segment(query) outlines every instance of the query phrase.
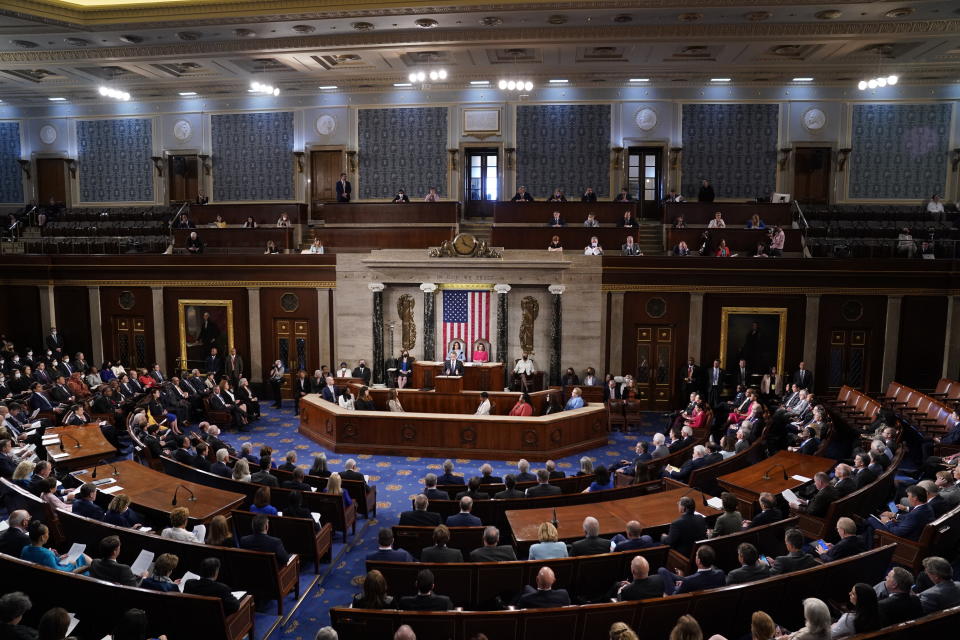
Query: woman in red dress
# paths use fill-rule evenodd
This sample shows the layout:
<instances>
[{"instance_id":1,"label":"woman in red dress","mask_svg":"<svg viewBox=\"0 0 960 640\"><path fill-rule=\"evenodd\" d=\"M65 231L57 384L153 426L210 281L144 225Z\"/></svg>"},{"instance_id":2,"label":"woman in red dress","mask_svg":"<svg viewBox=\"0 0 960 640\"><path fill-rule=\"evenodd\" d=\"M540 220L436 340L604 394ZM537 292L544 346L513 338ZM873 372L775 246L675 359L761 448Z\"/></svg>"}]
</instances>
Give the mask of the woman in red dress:
<instances>
[{"instance_id":1,"label":"woman in red dress","mask_svg":"<svg viewBox=\"0 0 960 640\"><path fill-rule=\"evenodd\" d=\"M517 402L507 415L514 416L533 416L533 409L531 399L528 393L523 393L519 398Z\"/></svg>"}]
</instances>

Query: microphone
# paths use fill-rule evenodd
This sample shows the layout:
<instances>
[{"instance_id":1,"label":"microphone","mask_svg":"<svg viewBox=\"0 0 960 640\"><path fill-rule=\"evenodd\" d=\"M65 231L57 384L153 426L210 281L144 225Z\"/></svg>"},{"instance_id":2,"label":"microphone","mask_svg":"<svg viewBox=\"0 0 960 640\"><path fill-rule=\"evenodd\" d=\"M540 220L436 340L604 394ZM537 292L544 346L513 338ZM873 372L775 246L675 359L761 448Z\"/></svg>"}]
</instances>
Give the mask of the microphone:
<instances>
[{"instance_id":1,"label":"microphone","mask_svg":"<svg viewBox=\"0 0 960 640\"><path fill-rule=\"evenodd\" d=\"M91 475L92 479L97 477L98 466L103 465L110 465L113 469L113 475L116 476L120 475L118 470L116 466L109 462L104 459L100 459L95 466Z\"/></svg>"},{"instance_id":2,"label":"microphone","mask_svg":"<svg viewBox=\"0 0 960 640\"><path fill-rule=\"evenodd\" d=\"M552 511L552 522L551 522L555 528L558 527L559 523L557 516L556 508L554 507Z\"/></svg>"},{"instance_id":3,"label":"microphone","mask_svg":"<svg viewBox=\"0 0 960 640\"><path fill-rule=\"evenodd\" d=\"M60 448L61 452L66 451L62 441L62 437L68 437L75 442L74 448L82 448L79 440L73 436L63 432L58 435L60 435L61 440L60 444Z\"/></svg>"},{"instance_id":4,"label":"microphone","mask_svg":"<svg viewBox=\"0 0 960 640\"><path fill-rule=\"evenodd\" d=\"M701 495L701 501L703 506L709 506L706 498L704 493L700 488L692 487L686 491L681 497L684 497L691 493L691 492L696 491Z\"/></svg>"},{"instance_id":5,"label":"microphone","mask_svg":"<svg viewBox=\"0 0 960 640\"><path fill-rule=\"evenodd\" d=\"M782 470L783 480L787 480L787 475L785 467L781 464L778 463L773 465L763 472L762 480L770 480L771 478L769 474L771 471L778 467Z\"/></svg>"},{"instance_id":6,"label":"microphone","mask_svg":"<svg viewBox=\"0 0 960 640\"><path fill-rule=\"evenodd\" d=\"M176 506L178 502L178 493L181 488L187 491L190 495L188 502L197 501L194 492L188 487L182 484L178 484L173 495L171 505Z\"/></svg>"}]
</instances>

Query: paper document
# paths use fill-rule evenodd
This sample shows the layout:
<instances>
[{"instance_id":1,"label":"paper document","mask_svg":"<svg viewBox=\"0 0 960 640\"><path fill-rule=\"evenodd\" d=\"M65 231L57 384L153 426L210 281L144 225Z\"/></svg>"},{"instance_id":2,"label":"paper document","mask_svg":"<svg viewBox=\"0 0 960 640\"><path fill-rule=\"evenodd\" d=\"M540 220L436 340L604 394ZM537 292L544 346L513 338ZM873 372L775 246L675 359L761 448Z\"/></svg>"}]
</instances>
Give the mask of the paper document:
<instances>
[{"instance_id":1,"label":"paper document","mask_svg":"<svg viewBox=\"0 0 960 640\"><path fill-rule=\"evenodd\" d=\"M802 482L804 483L809 482L813 479L797 474L791 476L791 478L798 481L798 482Z\"/></svg>"},{"instance_id":2,"label":"paper document","mask_svg":"<svg viewBox=\"0 0 960 640\"><path fill-rule=\"evenodd\" d=\"M148 526L143 526L137 531L141 531L139 532L143 533L152 531L152 528Z\"/></svg>"},{"instance_id":3,"label":"paper document","mask_svg":"<svg viewBox=\"0 0 960 640\"><path fill-rule=\"evenodd\" d=\"M123 486L115 485L103 490L102 489L102 493L107 494L113 494L123 490Z\"/></svg>"},{"instance_id":4,"label":"paper document","mask_svg":"<svg viewBox=\"0 0 960 640\"><path fill-rule=\"evenodd\" d=\"M85 551L86 545L81 543L74 543L68 551L64 560L65 563L72 563L76 562L79 557Z\"/></svg>"},{"instance_id":5,"label":"paper document","mask_svg":"<svg viewBox=\"0 0 960 640\"><path fill-rule=\"evenodd\" d=\"M153 561L155 553L147 550L142 550L134 562L130 567L133 574L140 575L148 571Z\"/></svg>"},{"instance_id":6,"label":"paper document","mask_svg":"<svg viewBox=\"0 0 960 640\"><path fill-rule=\"evenodd\" d=\"M794 504L798 505L801 504L801 500L792 490L788 489L783 491L781 495L783 496L786 501L790 504Z\"/></svg>"},{"instance_id":7,"label":"paper document","mask_svg":"<svg viewBox=\"0 0 960 640\"><path fill-rule=\"evenodd\" d=\"M243 598L246 594L246 591L234 591L232 592L231 592L233 596L239 600Z\"/></svg>"},{"instance_id":8,"label":"paper document","mask_svg":"<svg viewBox=\"0 0 960 640\"><path fill-rule=\"evenodd\" d=\"M722 510L723 506L722 500L717 497L712 497L707 500L707 504L713 508Z\"/></svg>"},{"instance_id":9,"label":"paper document","mask_svg":"<svg viewBox=\"0 0 960 640\"><path fill-rule=\"evenodd\" d=\"M205 537L206 527L202 524L198 524L193 528L192 532L197 539L199 543L204 543Z\"/></svg>"},{"instance_id":10,"label":"paper document","mask_svg":"<svg viewBox=\"0 0 960 640\"><path fill-rule=\"evenodd\" d=\"M282 517L283 516L283 512L281 511L277 511L277 515L278 517Z\"/></svg>"},{"instance_id":11,"label":"paper document","mask_svg":"<svg viewBox=\"0 0 960 640\"><path fill-rule=\"evenodd\" d=\"M55 460L59 460L70 456L70 452L62 452L64 453L52 454L51 453L51 457Z\"/></svg>"},{"instance_id":12,"label":"paper document","mask_svg":"<svg viewBox=\"0 0 960 640\"><path fill-rule=\"evenodd\" d=\"M365 483L369 483L369 475L365 474L363 475L364 481Z\"/></svg>"},{"instance_id":13,"label":"paper document","mask_svg":"<svg viewBox=\"0 0 960 640\"><path fill-rule=\"evenodd\" d=\"M9 529L9 524L7 520L2 520L4 521L0 521L0 534L8 529ZM317 519L319 523L319 518L318 514L314 514L317 518Z\"/></svg>"},{"instance_id":14,"label":"paper document","mask_svg":"<svg viewBox=\"0 0 960 640\"><path fill-rule=\"evenodd\" d=\"M79 621L76 615L72 613L68 613L70 621L67 628L66 632L66 636L69 636L79 622Z\"/></svg>"},{"instance_id":15,"label":"paper document","mask_svg":"<svg viewBox=\"0 0 960 640\"><path fill-rule=\"evenodd\" d=\"M315 521L318 525L321 523L321 517L319 513L315 512L311 512L311 515Z\"/></svg>"},{"instance_id":16,"label":"paper document","mask_svg":"<svg viewBox=\"0 0 960 640\"><path fill-rule=\"evenodd\" d=\"M196 579L199 579L200 576L194 573L187 571L181 579L179 586L182 593L185 586L188 581Z\"/></svg>"}]
</instances>

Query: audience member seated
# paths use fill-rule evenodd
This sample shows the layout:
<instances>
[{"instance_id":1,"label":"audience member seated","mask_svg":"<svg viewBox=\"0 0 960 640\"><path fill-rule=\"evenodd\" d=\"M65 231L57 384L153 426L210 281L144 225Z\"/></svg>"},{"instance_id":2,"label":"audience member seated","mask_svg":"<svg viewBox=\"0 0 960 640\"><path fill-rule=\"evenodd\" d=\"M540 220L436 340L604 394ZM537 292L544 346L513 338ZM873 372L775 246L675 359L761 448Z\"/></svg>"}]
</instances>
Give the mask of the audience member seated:
<instances>
[{"instance_id":1,"label":"audience member seated","mask_svg":"<svg viewBox=\"0 0 960 640\"><path fill-rule=\"evenodd\" d=\"M708 532L711 537L718 537L738 532L742 530L743 524L743 518L741 514L737 509L738 503L737 497L733 493L727 492L722 492L721 497L723 512L716 520L713 530Z\"/></svg>"},{"instance_id":2,"label":"audience member seated","mask_svg":"<svg viewBox=\"0 0 960 640\"><path fill-rule=\"evenodd\" d=\"M140 584L141 588L165 592L176 592L180 590L179 585L180 580L174 581L170 578L173 571L177 566L179 562L178 556L168 553L164 553L155 559L153 566L153 573L149 576L143 579Z\"/></svg>"},{"instance_id":3,"label":"audience member seated","mask_svg":"<svg viewBox=\"0 0 960 640\"><path fill-rule=\"evenodd\" d=\"M946 559L936 556L931 556L923 560L924 573L933 586L920 592L919 597L924 615L944 610L960 604L960 582L953 581L953 568Z\"/></svg>"},{"instance_id":4,"label":"audience member seated","mask_svg":"<svg viewBox=\"0 0 960 640\"><path fill-rule=\"evenodd\" d=\"M797 529L790 529L785 532L784 540L787 552L787 555L778 556L774 561L770 569L771 575L783 574L810 568L817 566L817 562L813 557L802 550L804 545L804 538L802 532Z\"/></svg>"},{"instance_id":5,"label":"audience member seated","mask_svg":"<svg viewBox=\"0 0 960 640\"><path fill-rule=\"evenodd\" d=\"M678 502L680 517L672 522L668 532L662 536L662 542L677 550L682 555L689 556L694 542L706 538L706 519L702 516L695 513L695 503L693 499L687 496L682 496Z\"/></svg>"},{"instance_id":6,"label":"audience member seated","mask_svg":"<svg viewBox=\"0 0 960 640\"><path fill-rule=\"evenodd\" d=\"M396 609L393 597L387 594L387 583L382 573L377 570L372 570L367 573L363 582L363 593L354 595L351 606L354 608L371 609Z\"/></svg>"},{"instance_id":7,"label":"audience member seated","mask_svg":"<svg viewBox=\"0 0 960 640\"><path fill-rule=\"evenodd\" d=\"M500 537L499 530L495 527L489 526L485 528L483 535L483 546L472 551L469 556L471 562L488 562L511 561L517 560L513 547L509 545L499 545Z\"/></svg>"},{"instance_id":8,"label":"audience member seated","mask_svg":"<svg viewBox=\"0 0 960 640\"><path fill-rule=\"evenodd\" d=\"M784 517L781 511L776 505L776 499L770 492L762 492L759 496L758 500L761 510L753 519L744 521L744 527L749 528L770 524L782 520Z\"/></svg>"},{"instance_id":9,"label":"audience member seated","mask_svg":"<svg viewBox=\"0 0 960 640\"><path fill-rule=\"evenodd\" d=\"M91 577L125 586L138 587L141 581L149 575L145 570L140 576L133 574L130 566L117 562L120 553L121 542L118 536L111 535L102 539L99 545L100 557L90 562L89 573Z\"/></svg>"},{"instance_id":10,"label":"audience member seated","mask_svg":"<svg viewBox=\"0 0 960 640\"><path fill-rule=\"evenodd\" d=\"M326 487L324 492L328 494L337 495L341 495L344 503L344 508L348 507L353 503L348 491L343 490L341 477L339 473L333 471L328 479Z\"/></svg>"},{"instance_id":11,"label":"audience member seated","mask_svg":"<svg viewBox=\"0 0 960 640\"><path fill-rule=\"evenodd\" d=\"M611 541L616 545L613 551L625 551L652 547L656 545L651 536L643 534L642 524L636 520L632 520L627 523L625 528L626 536L622 534L617 534Z\"/></svg>"},{"instance_id":12,"label":"audience member seated","mask_svg":"<svg viewBox=\"0 0 960 640\"><path fill-rule=\"evenodd\" d=\"M539 542L532 545L528 551L528 560L544 560L568 557L568 550L566 544L558 541L558 533L556 528L551 522L542 522L538 528L538 538Z\"/></svg>"},{"instance_id":13,"label":"audience member seated","mask_svg":"<svg viewBox=\"0 0 960 640\"><path fill-rule=\"evenodd\" d=\"M549 472L545 469L538 469L536 473L538 484L525 490L526 497L539 497L553 495L557 495L561 493L560 487L549 484L550 477Z\"/></svg>"},{"instance_id":14,"label":"audience member seated","mask_svg":"<svg viewBox=\"0 0 960 640\"><path fill-rule=\"evenodd\" d=\"M908 511L895 514L888 511L882 513L879 519L871 518L864 521L864 541L868 546L872 546L874 530L881 529L900 537L912 540L917 540L926 524L934 520L934 512L927 503L927 492L922 486L912 485L906 489L910 507Z\"/></svg>"},{"instance_id":15,"label":"audience member seated","mask_svg":"<svg viewBox=\"0 0 960 640\"><path fill-rule=\"evenodd\" d=\"M819 555L822 562L830 562L859 554L867 550L864 546L860 537L856 535L857 529L855 522L849 517L840 517L837 522L836 528L839 538L838 543L825 543L826 551L819 545L814 545L813 549Z\"/></svg>"},{"instance_id":16,"label":"audience member seated","mask_svg":"<svg viewBox=\"0 0 960 640\"><path fill-rule=\"evenodd\" d=\"M574 542L568 546L568 553L571 557L609 553L612 548L611 541L599 536L600 525L598 520L591 516L584 518L583 524L584 538Z\"/></svg>"},{"instance_id":17,"label":"audience member seated","mask_svg":"<svg viewBox=\"0 0 960 640\"><path fill-rule=\"evenodd\" d=\"M97 492L97 487L91 483L85 483L80 489L72 504L72 512L78 515L101 521L104 519L105 513L103 509L94 502Z\"/></svg>"},{"instance_id":18,"label":"audience member seated","mask_svg":"<svg viewBox=\"0 0 960 640\"><path fill-rule=\"evenodd\" d=\"M442 523L441 515L437 513L427 511L429 500L426 495L420 494L414 498L414 509L402 512L399 519L399 525L404 526L436 526Z\"/></svg>"},{"instance_id":19,"label":"audience member seated","mask_svg":"<svg viewBox=\"0 0 960 640\"><path fill-rule=\"evenodd\" d=\"M141 529L140 516L130 508L131 500L129 495L118 493L113 495L104 516L103 521L106 523L118 526L137 529Z\"/></svg>"},{"instance_id":20,"label":"audience member seated","mask_svg":"<svg viewBox=\"0 0 960 640\"><path fill-rule=\"evenodd\" d=\"M23 548L29 544L29 539L28 530L31 518L30 514L25 510L14 510L7 519L8 529L0 534L0 553L15 557L19 557Z\"/></svg>"},{"instance_id":21,"label":"audience member seated","mask_svg":"<svg viewBox=\"0 0 960 640\"><path fill-rule=\"evenodd\" d=\"M599 243L598 236L591 236L589 244L585 246L584 251L584 255L593 256L603 256L603 250Z\"/></svg>"},{"instance_id":22,"label":"audience member seated","mask_svg":"<svg viewBox=\"0 0 960 640\"><path fill-rule=\"evenodd\" d=\"M764 579L770 576L770 569L767 563L759 563L759 552L753 544L747 543L742 543L737 547L738 559L741 566L731 571L726 578L726 584L739 584Z\"/></svg>"},{"instance_id":23,"label":"audience member seated","mask_svg":"<svg viewBox=\"0 0 960 640\"><path fill-rule=\"evenodd\" d=\"M434 545L423 549L420 555L421 562L456 563L463 562L463 557L460 549L452 548L448 546L450 539L450 532L448 527L442 524L435 527L433 534L433 539Z\"/></svg>"},{"instance_id":24,"label":"audience member seated","mask_svg":"<svg viewBox=\"0 0 960 640\"><path fill-rule=\"evenodd\" d=\"M270 487L262 486L256 490L252 503L249 508L249 511L256 514L261 514L273 516L277 515L277 509L271 503L271 496Z\"/></svg>"},{"instance_id":25,"label":"audience member seated","mask_svg":"<svg viewBox=\"0 0 960 640\"><path fill-rule=\"evenodd\" d=\"M561 228L566 226L566 222L561 216L559 211L554 211L551 218L548 223L548 226L555 228Z\"/></svg>"},{"instance_id":26,"label":"audience member seated","mask_svg":"<svg viewBox=\"0 0 960 640\"><path fill-rule=\"evenodd\" d=\"M197 536L186 529L189 518L189 510L184 507L177 507L172 510L169 517L171 526L162 530L161 535L162 538L171 539L183 542L190 542L194 543L198 542Z\"/></svg>"},{"instance_id":27,"label":"audience member seated","mask_svg":"<svg viewBox=\"0 0 960 640\"><path fill-rule=\"evenodd\" d=\"M236 612L239 608L239 601L233 594L229 586L218 581L219 573L221 564L218 558L206 558L201 562L198 572L199 578L187 581L183 588L183 592L189 594L213 597L221 599L224 612L228 616Z\"/></svg>"},{"instance_id":28,"label":"audience member seated","mask_svg":"<svg viewBox=\"0 0 960 640\"><path fill-rule=\"evenodd\" d=\"M274 553L277 559L278 565L282 567L288 563L290 559L290 555L285 549L283 543L279 538L268 535L269 525L269 519L266 515L260 514L253 518L251 534L240 538L239 545L241 549Z\"/></svg>"},{"instance_id":29,"label":"audience member seated","mask_svg":"<svg viewBox=\"0 0 960 640\"><path fill-rule=\"evenodd\" d=\"M43 566L61 571L73 573L86 573L92 560L88 555L81 553L77 560L69 561L67 554L59 555L52 550L45 547L49 539L49 528L41 522L33 521L28 528L29 544L23 547L19 554L21 559Z\"/></svg>"},{"instance_id":30,"label":"audience member seated","mask_svg":"<svg viewBox=\"0 0 960 640\"><path fill-rule=\"evenodd\" d=\"M513 474L507 474L504 478L505 490L492 495L494 499L501 499L522 498L526 495L524 492L516 489L517 480Z\"/></svg>"},{"instance_id":31,"label":"audience member seated","mask_svg":"<svg viewBox=\"0 0 960 640\"><path fill-rule=\"evenodd\" d=\"M536 590L526 584L522 594L517 601L517 608L546 608L567 606L571 604L570 596L565 589L552 589L557 577L550 567L544 566L538 572L536 578L537 585Z\"/></svg>"},{"instance_id":32,"label":"audience member seated","mask_svg":"<svg viewBox=\"0 0 960 640\"><path fill-rule=\"evenodd\" d=\"M614 586L617 588L616 598L620 601L640 600L657 597L664 595L665 587L663 579L659 574L649 575L650 567L647 558L637 555L631 561L630 569L632 578L631 582L623 581Z\"/></svg>"},{"instance_id":33,"label":"audience member seated","mask_svg":"<svg viewBox=\"0 0 960 640\"><path fill-rule=\"evenodd\" d=\"M863 583L856 583L849 593L849 601L854 610L843 613L837 621L831 626L831 635L834 640L862 633L866 633L877 630L883 625L878 606L877 594L870 585Z\"/></svg>"},{"instance_id":34,"label":"audience member seated","mask_svg":"<svg viewBox=\"0 0 960 640\"><path fill-rule=\"evenodd\" d=\"M413 596L404 596L399 599L398 609L403 610L426 611L447 611L452 609L452 603L449 597L433 593L435 582L433 573L427 569L423 569L418 573L416 581L417 595Z\"/></svg>"},{"instance_id":35,"label":"audience member seated","mask_svg":"<svg viewBox=\"0 0 960 640\"><path fill-rule=\"evenodd\" d=\"M235 548L237 545L230 526L225 516L221 515L216 515L208 524L204 543L209 545Z\"/></svg>"},{"instance_id":36,"label":"audience member seated","mask_svg":"<svg viewBox=\"0 0 960 640\"><path fill-rule=\"evenodd\" d=\"M695 556L696 572L689 576L670 572L666 567L661 567L658 572L664 583L664 595L670 595L679 594L722 586L726 583L726 577L723 571L713 566L715 555L713 548L708 545L702 545L697 548Z\"/></svg>"},{"instance_id":37,"label":"audience member seated","mask_svg":"<svg viewBox=\"0 0 960 640\"><path fill-rule=\"evenodd\" d=\"M259 470L251 475L251 482L266 485L272 487L279 487L278 479L269 472L272 466L271 456L268 454L266 455L261 455L259 459Z\"/></svg>"},{"instance_id":38,"label":"audience member seated","mask_svg":"<svg viewBox=\"0 0 960 640\"><path fill-rule=\"evenodd\" d=\"M381 528L378 533L378 550L367 555L366 560L401 562L414 562L413 556L405 550L401 549L393 549L394 537L391 528Z\"/></svg>"},{"instance_id":39,"label":"audience member seated","mask_svg":"<svg viewBox=\"0 0 960 640\"><path fill-rule=\"evenodd\" d=\"M613 489L613 477L604 465L600 464L595 469L595 480L582 492L587 493L609 489Z\"/></svg>"}]
</instances>

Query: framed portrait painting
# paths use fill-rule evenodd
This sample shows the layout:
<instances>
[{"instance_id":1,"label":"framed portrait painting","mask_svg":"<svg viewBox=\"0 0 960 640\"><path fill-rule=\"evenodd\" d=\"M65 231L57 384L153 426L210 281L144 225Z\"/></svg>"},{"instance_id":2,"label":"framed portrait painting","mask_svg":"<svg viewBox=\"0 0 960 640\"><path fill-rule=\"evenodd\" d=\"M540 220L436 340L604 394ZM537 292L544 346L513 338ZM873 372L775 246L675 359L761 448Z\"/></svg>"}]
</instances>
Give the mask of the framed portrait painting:
<instances>
[{"instance_id":1,"label":"framed portrait painting","mask_svg":"<svg viewBox=\"0 0 960 640\"><path fill-rule=\"evenodd\" d=\"M217 347L220 357L225 356L234 345L233 301L227 300L179 299L178 304L178 316L180 355L180 360L182 368L192 368L201 366L213 347Z\"/></svg>"},{"instance_id":2,"label":"framed portrait painting","mask_svg":"<svg viewBox=\"0 0 960 640\"><path fill-rule=\"evenodd\" d=\"M785 346L787 326L787 309L767 307L722 307L720 366L725 369L735 367L741 358L746 360L748 370L760 377L776 365L778 372L783 373L785 364Z\"/></svg>"}]
</instances>

